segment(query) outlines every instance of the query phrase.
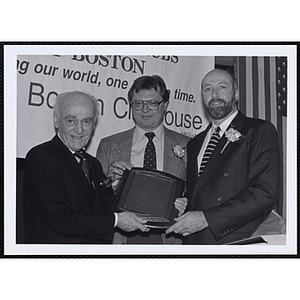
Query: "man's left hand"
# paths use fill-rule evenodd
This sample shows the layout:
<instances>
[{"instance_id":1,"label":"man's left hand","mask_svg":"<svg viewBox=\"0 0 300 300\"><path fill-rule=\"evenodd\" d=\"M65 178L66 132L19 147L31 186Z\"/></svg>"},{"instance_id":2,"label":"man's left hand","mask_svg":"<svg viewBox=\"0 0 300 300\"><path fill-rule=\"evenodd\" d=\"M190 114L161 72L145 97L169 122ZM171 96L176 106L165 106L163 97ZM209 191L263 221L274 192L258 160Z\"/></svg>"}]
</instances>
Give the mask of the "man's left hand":
<instances>
[{"instance_id":1,"label":"man's left hand","mask_svg":"<svg viewBox=\"0 0 300 300\"><path fill-rule=\"evenodd\" d=\"M187 236L194 233L202 230L207 227L208 227L208 223L207 222L204 214L203 211L189 211L180 217L176 218L175 219L176 223L166 230L166 234L173 232Z\"/></svg>"},{"instance_id":2,"label":"man's left hand","mask_svg":"<svg viewBox=\"0 0 300 300\"><path fill-rule=\"evenodd\" d=\"M186 197L181 197L183 198L176 198L174 202L174 205L175 207L178 211L178 217L180 217L185 211L186 207L188 203L188 201Z\"/></svg>"}]
</instances>

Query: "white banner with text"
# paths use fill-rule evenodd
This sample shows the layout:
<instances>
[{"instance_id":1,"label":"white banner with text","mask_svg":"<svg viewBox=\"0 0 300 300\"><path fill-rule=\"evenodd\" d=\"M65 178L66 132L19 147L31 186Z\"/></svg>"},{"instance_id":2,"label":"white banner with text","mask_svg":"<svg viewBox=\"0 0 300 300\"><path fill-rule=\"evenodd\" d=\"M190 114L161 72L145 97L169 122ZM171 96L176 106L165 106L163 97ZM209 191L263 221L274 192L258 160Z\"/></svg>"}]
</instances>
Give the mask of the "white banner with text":
<instances>
[{"instance_id":1,"label":"white banner with text","mask_svg":"<svg viewBox=\"0 0 300 300\"><path fill-rule=\"evenodd\" d=\"M144 75L159 75L165 80L167 87L170 91L170 102L163 123L169 128L187 135L193 136L201 131L206 127L208 120L202 106L200 91L200 84L204 75L214 67L214 58L206 56L163 56L97 55L17 55L17 157L24 157L30 148L52 138L55 132L53 121L53 108L57 94L69 91L78 90L86 92L96 97L99 103L99 116L94 135L87 150L94 156L100 140L104 137L131 128L134 124L130 111L130 107L127 98L128 91L135 79Z\"/></svg>"}]
</instances>

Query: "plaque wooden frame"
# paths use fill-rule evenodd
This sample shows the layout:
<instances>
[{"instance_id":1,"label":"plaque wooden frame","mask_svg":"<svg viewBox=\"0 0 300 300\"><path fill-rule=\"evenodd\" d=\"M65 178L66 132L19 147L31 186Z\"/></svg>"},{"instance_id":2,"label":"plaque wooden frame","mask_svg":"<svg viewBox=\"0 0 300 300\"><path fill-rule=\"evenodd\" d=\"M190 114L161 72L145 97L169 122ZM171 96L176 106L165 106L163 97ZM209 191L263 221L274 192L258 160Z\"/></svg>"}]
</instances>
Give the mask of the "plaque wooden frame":
<instances>
[{"instance_id":1,"label":"plaque wooden frame","mask_svg":"<svg viewBox=\"0 0 300 300\"><path fill-rule=\"evenodd\" d=\"M130 171L126 170L123 175L116 195L116 201L118 201L117 209L120 211L127 211L132 212L141 217L145 218L147 221L146 226L156 228L169 228L174 222L174 218L178 216L178 211L174 206L174 200L179 197L182 197L184 191L185 183L183 180L175 176L165 172L154 170L148 170L141 168L132 168Z\"/></svg>"}]
</instances>

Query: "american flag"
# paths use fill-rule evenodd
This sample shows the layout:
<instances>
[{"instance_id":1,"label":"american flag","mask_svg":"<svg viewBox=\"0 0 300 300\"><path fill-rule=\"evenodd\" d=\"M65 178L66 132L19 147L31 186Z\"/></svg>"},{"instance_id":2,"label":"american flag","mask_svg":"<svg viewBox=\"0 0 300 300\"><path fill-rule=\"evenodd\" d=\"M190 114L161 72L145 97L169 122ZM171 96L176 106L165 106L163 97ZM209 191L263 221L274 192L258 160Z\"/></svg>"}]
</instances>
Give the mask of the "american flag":
<instances>
[{"instance_id":1,"label":"american flag","mask_svg":"<svg viewBox=\"0 0 300 300\"><path fill-rule=\"evenodd\" d=\"M239 109L248 116L267 120L274 124L277 129L279 137L279 141L282 157L282 177L283 186L279 201L276 208L281 215L286 216L286 188L285 184L286 180L286 142L287 132L286 128L287 124L287 65L287 57L237 57L239 96Z\"/></svg>"},{"instance_id":2,"label":"american flag","mask_svg":"<svg viewBox=\"0 0 300 300\"><path fill-rule=\"evenodd\" d=\"M287 116L287 58L285 57L276 57L276 79L277 97L278 113L282 115L283 116Z\"/></svg>"}]
</instances>

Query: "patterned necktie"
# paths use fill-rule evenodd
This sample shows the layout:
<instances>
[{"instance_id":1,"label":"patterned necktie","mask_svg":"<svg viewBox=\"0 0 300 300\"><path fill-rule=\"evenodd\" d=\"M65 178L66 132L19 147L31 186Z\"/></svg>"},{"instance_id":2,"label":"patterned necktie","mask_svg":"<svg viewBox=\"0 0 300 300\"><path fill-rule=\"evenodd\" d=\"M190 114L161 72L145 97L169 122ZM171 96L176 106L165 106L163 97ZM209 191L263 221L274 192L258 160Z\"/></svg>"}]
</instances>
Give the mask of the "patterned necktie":
<instances>
[{"instance_id":1,"label":"patterned necktie","mask_svg":"<svg viewBox=\"0 0 300 300\"><path fill-rule=\"evenodd\" d=\"M80 159L79 163L88 181L91 183L90 168L90 166L86 157L86 155L85 150L81 149L80 151L77 151L73 154Z\"/></svg>"},{"instance_id":2,"label":"patterned necktie","mask_svg":"<svg viewBox=\"0 0 300 300\"><path fill-rule=\"evenodd\" d=\"M220 134L219 136L220 129L219 125L218 127L216 127L212 135L206 148L205 152L203 156L199 170L198 177L200 177L208 161L217 145L220 139Z\"/></svg>"},{"instance_id":3,"label":"patterned necktie","mask_svg":"<svg viewBox=\"0 0 300 300\"><path fill-rule=\"evenodd\" d=\"M154 136L155 138L155 134L152 132L147 132L149 133L145 133L145 135L148 139L148 142L145 149L144 160L144 168L147 169L152 170L156 170L156 154L155 147L153 141Z\"/></svg>"}]
</instances>

